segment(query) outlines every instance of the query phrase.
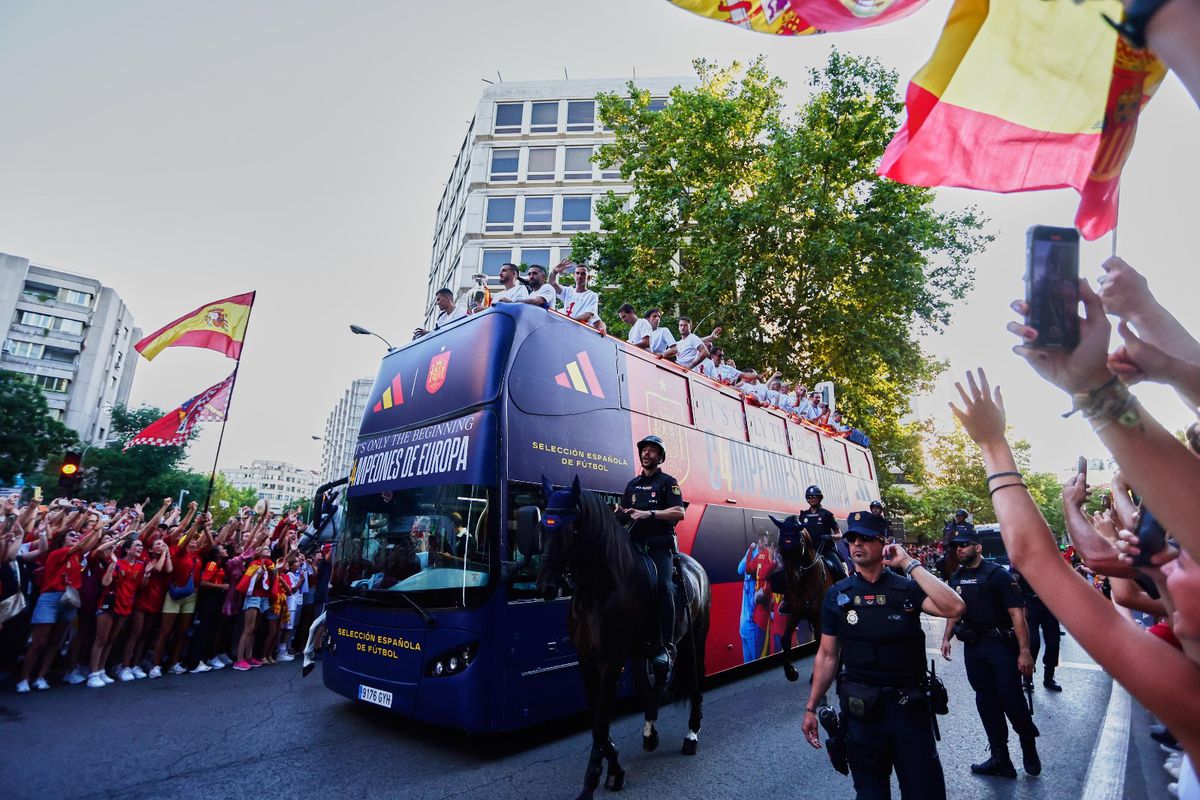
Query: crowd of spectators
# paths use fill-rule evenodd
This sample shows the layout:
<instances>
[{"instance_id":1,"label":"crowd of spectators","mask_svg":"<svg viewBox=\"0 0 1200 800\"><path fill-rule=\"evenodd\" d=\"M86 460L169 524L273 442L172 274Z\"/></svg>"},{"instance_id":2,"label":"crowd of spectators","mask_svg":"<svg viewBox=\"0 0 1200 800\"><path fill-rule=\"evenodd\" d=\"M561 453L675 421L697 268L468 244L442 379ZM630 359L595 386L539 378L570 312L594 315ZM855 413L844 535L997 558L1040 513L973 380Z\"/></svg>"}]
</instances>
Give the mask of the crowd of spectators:
<instances>
[{"instance_id":1,"label":"crowd of spectators","mask_svg":"<svg viewBox=\"0 0 1200 800\"><path fill-rule=\"evenodd\" d=\"M294 658L294 648L302 648L316 610L316 573L329 552L317 550L310 559L297 548L302 523L296 510L275 516L263 501L260 513L245 507L215 531L211 514L199 512L195 501L185 509L173 508L169 498L152 510L143 502L119 509L116 503L61 499L44 506L34 502L22 505L11 495L0 508L0 670L15 670L17 693L49 690L51 674L61 675L60 682L100 689L114 683L225 669L248 670Z\"/></svg>"}]
</instances>

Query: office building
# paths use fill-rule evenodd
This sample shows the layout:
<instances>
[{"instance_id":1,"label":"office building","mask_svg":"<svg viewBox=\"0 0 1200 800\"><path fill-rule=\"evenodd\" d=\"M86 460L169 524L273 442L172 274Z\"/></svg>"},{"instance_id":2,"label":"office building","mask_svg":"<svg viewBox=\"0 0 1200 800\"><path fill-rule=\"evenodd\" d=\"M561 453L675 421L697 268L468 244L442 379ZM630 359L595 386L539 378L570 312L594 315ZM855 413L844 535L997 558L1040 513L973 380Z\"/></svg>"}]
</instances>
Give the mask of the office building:
<instances>
[{"instance_id":1,"label":"office building","mask_svg":"<svg viewBox=\"0 0 1200 800\"><path fill-rule=\"evenodd\" d=\"M502 82L488 87L479 100L437 210L427 295L427 325L432 324L434 293L445 286L456 294L474 285L473 274L483 273L495 288L500 265L506 262L551 267L570 254L570 239L576 232L597 230L596 202L610 191L624 195L631 191L616 168L603 170L591 161L596 146L612 138L597 118L596 95L603 92L626 93L627 79ZM665 106L669 92L676 86L696 86L694 78L640 78L635 83L652 94L651 109Z\"/></svg>"},{"instance_id":2,"label":"office building","mask_svg":"<svg viewBox=\"0 0 1200 800\"><path fill-rule=\"evenodd\" d=\"M127 403L136 366L134 346L142 335L126 305L113 289L90 277L33 264L26 258L0 253L0 319L6 322L6 333L0 358L0 368L19 373L43 390L52 415L74 430L83 442L103 442L111 432L111 410L114 405Z\"/></svg>"},{"instance_id":3,"label":"office building","mask_svg":"<svg viewBox=\"0 0 1200 800\"><path fill-rule=\"evenodd\" d=\"M273 509L280 510L287 506L293 506L304 500L311 500L318 485L318 473L314 470L299 468L289 463L255 459L250 465L221 469L221 473L235 489L251 488L256 492L258 499L268 500Z\"/></svg>"},{"instance_id":4,"label":"office building","mask_svg":"<svg viewBox=\"0 0 1200 800\"><path fill-rule=\"evenodd\" d=\"M355 380L345 392L328 416L324 430L320 481L323 484L349 475L359 430L373 383L373 378L363 377Z\"/></svg>"}]
</instances>

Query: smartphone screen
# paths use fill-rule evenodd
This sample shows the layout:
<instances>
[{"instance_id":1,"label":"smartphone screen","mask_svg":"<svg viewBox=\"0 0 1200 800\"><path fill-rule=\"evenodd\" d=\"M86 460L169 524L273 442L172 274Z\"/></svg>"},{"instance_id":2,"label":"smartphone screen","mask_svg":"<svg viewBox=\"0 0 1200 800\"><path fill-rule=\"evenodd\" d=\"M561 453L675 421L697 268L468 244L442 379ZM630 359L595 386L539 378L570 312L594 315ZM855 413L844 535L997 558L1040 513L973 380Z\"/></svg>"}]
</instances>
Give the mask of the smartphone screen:
<instances>
[{"instance_id":1,"label":"smartphone screen","mask_svg":"<svg viewBox=\"0 0 1200 800\"><path fill-rule=\"evenodd\" d=\"M1025 275L1027 312L1026 324L1037 331L1037 337L1031 346L1044 348L1075 349L1079 339L1078 290L1079 268L1079 233L1072 228L1059 228L1036 225L1027 231L1027 271Z\"/></svg>"},{"instance_id":2,"label":"smartphone screen","mask_svg":"<svg viewBox=\"0 0 1200 800\"><path fill-rule=\"evenodd\" d=\"M1134 566L1144 566L1150 564L1150 558L1162 550L1166 545L1166 532L1156 520L1148 508L1143 505L1136 534L1138 542L1139 553L1134 559Z\"/></svg>"}]
</instances>

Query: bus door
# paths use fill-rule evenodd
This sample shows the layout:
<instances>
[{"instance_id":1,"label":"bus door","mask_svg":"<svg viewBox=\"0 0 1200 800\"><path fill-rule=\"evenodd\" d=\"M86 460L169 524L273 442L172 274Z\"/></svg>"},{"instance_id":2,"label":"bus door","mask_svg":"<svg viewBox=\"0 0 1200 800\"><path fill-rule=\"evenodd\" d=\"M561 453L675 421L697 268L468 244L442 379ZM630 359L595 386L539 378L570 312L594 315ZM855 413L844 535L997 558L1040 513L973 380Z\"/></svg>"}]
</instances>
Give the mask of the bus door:
<instances>
[{"instance_id":1,"label":"bus door","mask_svg":"<svg viewBox=\"0 0 1200 800\"><path fill-rule=\"evenodd\" d=\"M745 592L747 586L745 572L751 560L749 547L751 543L745 512L737 506L710 504L705 507L697 528L690 555L700 563L708 575L712 589L712 603L706 665L710 675L745 663L754 646L743 642L743 632L749 634L750 603Z\"/></svg>"}]
</instances>

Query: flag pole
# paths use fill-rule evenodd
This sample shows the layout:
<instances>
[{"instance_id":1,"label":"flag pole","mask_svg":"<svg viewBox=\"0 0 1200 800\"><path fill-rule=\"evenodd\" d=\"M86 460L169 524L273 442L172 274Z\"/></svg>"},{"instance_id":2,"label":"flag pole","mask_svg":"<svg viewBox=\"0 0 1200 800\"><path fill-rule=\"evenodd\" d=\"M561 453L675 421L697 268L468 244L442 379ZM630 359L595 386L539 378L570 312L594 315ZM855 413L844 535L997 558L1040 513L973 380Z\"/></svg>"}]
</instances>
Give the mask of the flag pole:
<instances>
[{"instance_id":1,"label":"flag pole","mask_svg":"<svg viewBox=\"0 0 1200 800\"><path fill-rule=\"evenodd\" d=\"M247 313L246 322L242 338L242 347L239 351L234 370L218 441L204 503L202 515L208 512L215 481L216 471L225 431L231 407L240 367L240 361L248 332L249 320L252 316L253 304L257 292L252 292L252 297L250 309Z\"/></svg>"}]
</instances>

